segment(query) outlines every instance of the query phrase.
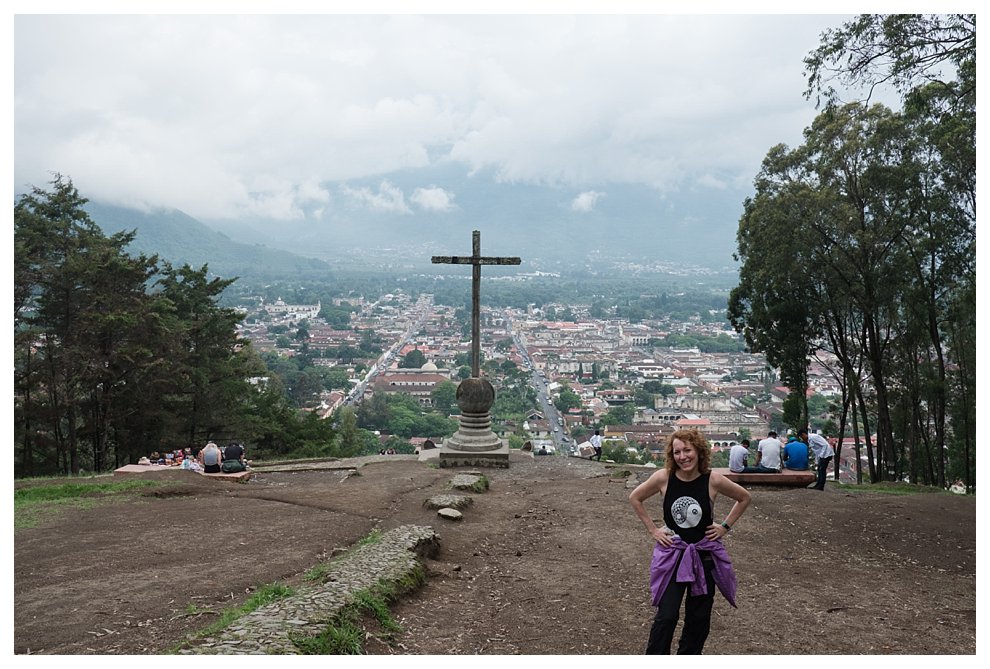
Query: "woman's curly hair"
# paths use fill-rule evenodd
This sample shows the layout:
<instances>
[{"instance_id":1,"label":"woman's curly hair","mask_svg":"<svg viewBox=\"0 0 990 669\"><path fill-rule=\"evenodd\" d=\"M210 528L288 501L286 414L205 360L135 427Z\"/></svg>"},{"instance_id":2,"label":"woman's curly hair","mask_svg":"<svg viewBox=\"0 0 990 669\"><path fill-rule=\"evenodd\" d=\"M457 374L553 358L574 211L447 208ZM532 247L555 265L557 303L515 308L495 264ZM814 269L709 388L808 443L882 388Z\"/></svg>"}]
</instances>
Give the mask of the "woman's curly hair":
<instances>
[{"instance_id":1,"label":"woman's curly hair","mask_svg":"<svg viewBox=\"0 0 990 669\"><path fill-rule=\"evenodd\" d=\"M702 433L695 429L680 429L671 434L665 445L665 467L669 474L677 467L673 455L673 443L675 439L680 440L684 443L692 445L697 453L698 461L698 470L700 474L706 474L710 472L711 452L711 447Z\"/></svg>"}]
</instances>

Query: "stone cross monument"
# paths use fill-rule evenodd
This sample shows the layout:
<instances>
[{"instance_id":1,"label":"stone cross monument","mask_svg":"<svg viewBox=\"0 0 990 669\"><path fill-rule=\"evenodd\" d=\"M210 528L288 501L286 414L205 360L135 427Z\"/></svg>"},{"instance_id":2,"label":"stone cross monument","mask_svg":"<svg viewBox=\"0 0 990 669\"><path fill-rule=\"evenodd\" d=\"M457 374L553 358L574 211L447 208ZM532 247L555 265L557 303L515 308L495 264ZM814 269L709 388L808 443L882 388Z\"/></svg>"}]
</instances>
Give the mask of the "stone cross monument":
<instances>
[{"instance_id":1,"label":"stone cross monument","mask_svg":"<svg viewBox=\"0 0 990 669\"><path fill-rule=\"evenodd\" d=\"M520 257L486 257L481 255L480 244L480 231L472 231L472 256L432 256L432 264L472 264L472 337L471 360L472 376L458 384L456 396L461 412L459 429L453 436L445 440L439 455L440 467L449 467L461 465L472 466L508 467L509 459L508 446L492 432L489 412L495 398L495 391L490 382L480 377L480 282L482 265L520 265Z\"/></svg>"}]
</instances>

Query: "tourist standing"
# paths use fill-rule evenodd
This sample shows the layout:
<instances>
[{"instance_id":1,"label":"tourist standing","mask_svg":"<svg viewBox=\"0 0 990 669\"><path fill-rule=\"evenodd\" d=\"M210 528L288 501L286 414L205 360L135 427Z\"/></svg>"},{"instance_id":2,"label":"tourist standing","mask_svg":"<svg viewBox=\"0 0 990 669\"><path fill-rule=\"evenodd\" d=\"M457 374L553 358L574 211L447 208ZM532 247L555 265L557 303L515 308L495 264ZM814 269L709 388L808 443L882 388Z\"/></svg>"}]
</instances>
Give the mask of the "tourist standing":
<instances>
[{"instance_id":1,"label":"tourist standing","mask_svg":"<svg viewBox=\"0 0 990 669\"><path fill-rule=\"evenodd\" d=\"M594 449L595 455L589 456L589 460L596 459L600 462L602 454L602 438L599 430L596 429L593 436L588 440Z\"/></svg>"},{"instance_id":2,"label":"tourist standing","mask_svg":"<svg viewBox=\"0 0 990 669\"><path fill-rule=\"evenodd\" d=\"M834 451L828 440L819 433L809 435L807 428L802 428L798 434L804 438L807 442L815 456L817 475L816 483L812 488L823 491L825 487L826 475L829 464L834 456Z\"/></svg>"},{"instance_id":3,"label":"tourist standing","mask_svg":"<svg viewBox=\"0 0 990 669\"><path fill-rule=\"evenodd\" d=\"M701 654L709 633L715 586L735 608L736 577L722 539L745 511L752 499L748 491L710 468L711 452L708 442L698 430L677 430L668 440L665 448L666 462L663 468L633 490L629 498L634 511L655 541L650 573L652 602L657 608L646 651L647 654L669 654L675 628L679 620L681 603L687 590L683 626L677 652L681 654ZM657 527L643 504L656 494L662 495L664 528ZM722 523L714 523L714 501L719 493L736 501ZM678 574L685 574L689 580L678 580Z\"/></svg>"}]
</instances>

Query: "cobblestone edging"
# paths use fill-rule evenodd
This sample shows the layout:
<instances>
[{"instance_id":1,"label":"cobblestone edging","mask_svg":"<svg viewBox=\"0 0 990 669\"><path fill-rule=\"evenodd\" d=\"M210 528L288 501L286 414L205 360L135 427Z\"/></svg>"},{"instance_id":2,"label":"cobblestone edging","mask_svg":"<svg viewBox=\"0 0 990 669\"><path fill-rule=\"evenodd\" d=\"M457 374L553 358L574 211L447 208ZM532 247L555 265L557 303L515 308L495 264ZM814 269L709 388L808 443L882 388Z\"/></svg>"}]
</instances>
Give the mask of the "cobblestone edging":
<instances>
[{"instance_id":1,"label":"cobblestone edging","mask_svg":"<svg viewBox=\"0 0 990 669\"><path fill-rule=\"evenodd\" d=\"M225 629L220 636L196 641L194 647L180 650L179 654L298 654L299 650L291 640L290 635L316 637L324 630L328 621L352 601L354 594L383 582L399 582L419 568L419 557L435 555L439 548L439 537L432 527L408 525L384 532L376 541L357 546L332 561L326 583L313 586L304 586L293 596L264 606L238 619Z\"/></svg>"}]
</instances>

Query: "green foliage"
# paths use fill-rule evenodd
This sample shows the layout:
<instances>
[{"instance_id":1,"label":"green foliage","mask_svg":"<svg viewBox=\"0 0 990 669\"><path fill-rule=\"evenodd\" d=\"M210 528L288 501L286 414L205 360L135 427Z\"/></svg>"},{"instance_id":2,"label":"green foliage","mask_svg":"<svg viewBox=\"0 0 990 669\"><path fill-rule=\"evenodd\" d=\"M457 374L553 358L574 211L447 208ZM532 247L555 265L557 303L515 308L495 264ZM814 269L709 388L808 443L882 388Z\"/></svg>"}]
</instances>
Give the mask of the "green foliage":
<instances>
[{"instance_id":1,"label":"green foliage","mask_svg":"<svg viewBox=\"0 0 990 669\"><path fill-rule=\"evenodd\" d=\"M276 582L260 586L242 605L223 609L215 622L204 628L193 633L190 638L195 639L215 636L237 620L257 609L279 600L293 596L297 591L290 586ZM170 651L174 653L188 645L184 641ZM197 607L194 612L200 613ZM195 608L195 604L190 606Z\"/></svg>"},{"instance_id":2,"label":"green foliage","mask_svg":"<svg viewBox=\"0 0 990 669\"><path fill-rule=\"evenodd\" d=\"M611 440L603 443L602 451L604 460L610 460L617 464L643 464L643 458L641 453L633 453L628 450L631 444L623 440Z\"/></svg>"},{"instance_id":3,"label":"green foliage","mask_svg":"<svg viewBox=\"0 0 990 669\"><path fill-rule=\"evenodd\" d=\"M335 655L356 655L364 653L363 643L366 636L361 617L368 616L375 620L380 629L384 632L386 641L391 641L402 629L392 616L388 606L402 594L421 586L425 581L425 571L418 566L393 581L380 580L375 586L354 593L349 603L328 622L324 630L317 637L305 637L301 635L289 636L302 654Z\"/></svg>"},{"instance_id":4,"label":"green foliage","mask_svg":"<svg viewBox=\"0 0 990 669\"><path fill-rule=\"evenodd\" d=\"M561 388L558 395L554 400L554 404L557 409L562 412L566 412L572 409L581 408L581 403L580 396L571 389L568 385L564 384Z\"/></svg>"},{"instance_id":5,"label":"green foliage","mask_svg":"<svg viewBox=\"0 0 990 669\"><path fill-rule=\"evenodd\" d=\"M606 413L602 415L599 422L608 425L632 425L636 407L631 404L617 404L610 407Z\"/></svg>"},{"instance_id":6,"label":"green foliage","mask_svg":"<svg viewBox=\"0 0 990 669\"><path fill-rule=\"evenodd\" d=\"M376 430L407 439L414 437L441 438L451 436L458 428L458 422L432 409L425 409L419 405L418 401L409 395L398 393L393 394L375 393L372 398L361 403L356 413L358 425L365 430Z\"/></svg>"},{"instance_id":7,"label":"green foliage","mask_svg":"<svg viewBox=\"0 0 990 669\"><path fill-rule=\"evenodd\" d=\"M14 491L14 529L36 527L49 521L63 511L69 509L93 508L101 505L130 499L127 494L162 486L160 482L141 480L132 480L112 483L80 482L72 482L24 487Z\"/></svg>"},{"instance_id":8,"label":"green foliage","mask_svg":"<svg viewBox=\"0 0 990 669\"><path fill-rule=\"evenodd\" d=\"M642 388L648 392L657 395L661 395L665 397L675 393L676 391L675 387L669 384L665 384L660 381L654 380L649 380L642 383Z\"/></svg>"},{"instance_id":9,"label":"green foliage","mask_svg":"<svg viewBox=\"0 0 990 669\"><path fill-rule=\"evenodd\" d=\"M831 102L841 96L841 91L833 88L832 81L844 86L870 88L880 82L890 83L899 91L909 93L922 82L932 81L947 87L949 83L939 79L954 70L964 74L975 67L976 43L976 14L927 15L915 14L863 14L836 29L829 29L822 36L821 45L804 60L809 85L804 95L809 98L816 93ZM975 95L975 80L973 90L968 94ZM938 65L955 66L942 68Z\"/></svg>"},{"instance_id":10,"label":"green foliage","mask_svg":"<svg viewBox=\"0 0 990 669\"><path fill-rule=\"evenodd\" d=\"M904 15L862 15L823 35L821 45L805 61L810 95L821 94L828 104L804 135L804 144L792 150L782 145L771 148L756 179L756 194L745 202L737 239L741 282L730 294L728 317L753 350L765 352L771 365L780 366L783 383L797 392L805 389L809 350L823 347L836 355L843 396L837 431L844 431L851 402L876 437L876 454L868 453L871 481L904 479L947 486L949 472L960 471L969 486L976 482L971 459L976 432L971 420L975 383L970 366L975 322L967 317L975 283L976 180L975 141L975 15ZM860 103L839 104L849 93L831 88L834 83L871 88L881 83L892 84L904 97L901 111ZM804 424L809 411L785 405L787 422ZM959 429L958 451L951 447ZM953 379L953 369L967 370Z\"/></svg>"},{"instance_id":11,"label":"green foliage","mask_svg":"<svg viewBox=\"0 0 990 669\"><path fill-rule=\"evenodd\" d=\"M836 484L829 478L828 482L830 486L834 485L836 489L844 493L853 494L879 493L895 495L911 495L922 493L945 495L955 494L938 487L901 482L892 482L882 481L870 484L846 484L840 483Z\"/></svg>"},{"instance_id":12,"label":"green foliage","mask_svg":"<svg viewBox=\"0 0 990 669\"><path fill-rule=\"evenodd\" d=\"M306 637L299 635L290 636L302 655L359 655L363 653L364 630L356 623L355 616L338 616L326 626L325 630L315 637Z\"/></svg>"},{"instance_id":13,"label":"green foliage","mask_svg":"<svg viewBox=\"0 0 990 669\"><path fill-rule=\"evenodd\" d=\"M727 334L720 334L714 337L699 335L692 335L672 333L661 339L655 339L650 342L653 346L672 348L696 348L705 353L741 352L746 348L744 343Z\"/></svg>"},{"instance_id":14,"label":"green foliage","mask_svg":"<svg viewBox=\"0 0 990 669\"><path fill-rule=\"evenodd\" d=\"M357 542L356 546L362 546L379 544L383 536L383 531L379 528L375 528L366 536Z\"/></svg>"},{"instance_id":15,"label":"green foliage","mask_svg":"<svg viewBox=\"0 0 990 669\"><path fill-rule=\"evenodd\" d=\"M435 386L431 394L431 401L435 410L444 414L449 414L456 405L456 397L457 385L451 381L443 381Z\"/></svg>"},{"instance_id":16,"label":"green foliage","mask_svg":"<svg viewBox=\"0 0 990 669\"><path fill-rule=\"evenodd\" d=\"M71 482L65 483L24 487L14 490L14 505L15 511L35 504L59 500L74 499L99 494L111 495L162 486L160 482L144 480L127 481L100 483L87 483Z\"/></svg>"},{"instance_id":17,"label":"green foliage","mask_svg":"<svg viewBox=\"0 0 990 669\"><path fill-rule=\"evenodd\" d=\"M472 492L478 493L482 493L488 490L490 485L489 479L486 476L482 475L477 477L478 480L466 488Z\"/></svg>"},{"instance_id":18,"label":"green foliage","mask_svg":"<svg viewBox=\"0 0 990 669\"><path fill-rule=\"evenodd\" d=\"M713 468L727 468L729 465L729 451L725 451L713 452L711 456L710 465Z\"/></svg>"},{"instance_id":19,"label":"green foliage","mask_svg":"<svg viewBox=\"0 0 990 669\"><path fill-rule=\"evenodd\" d=\"M404 368L421 368L426 364L427 360L424 353L417 349L413 349L406 354L400 361L399 367Z\"/></svg>"}]
</instances>

